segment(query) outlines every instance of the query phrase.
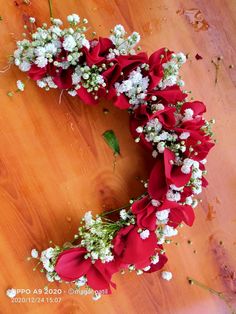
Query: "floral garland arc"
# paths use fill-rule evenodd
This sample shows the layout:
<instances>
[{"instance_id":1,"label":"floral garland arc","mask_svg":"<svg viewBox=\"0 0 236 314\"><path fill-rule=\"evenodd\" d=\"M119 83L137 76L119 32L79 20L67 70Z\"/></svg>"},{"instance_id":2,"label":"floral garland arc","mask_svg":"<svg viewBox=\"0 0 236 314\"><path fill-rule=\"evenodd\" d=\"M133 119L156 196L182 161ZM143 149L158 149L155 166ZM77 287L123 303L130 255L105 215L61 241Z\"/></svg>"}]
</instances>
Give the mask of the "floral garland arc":
<instances>
[{"instance_id":1,"label":"floral garland arc","mask_svg":"<svg viewBox=\"0 0 236 314\"><path fill-rule=\"evenodd\" d=\"M184 53L174 53L165 48L159 49L149 57L135 48L140 39L139 33L133 32L128 38L122 25L116 25L109 38L87 39L85 35L87 19L80 20L79 15L73 14L66 17L70 27L62 29L62 23L60 19L51 18L51 25L44 24L37 28L35 18L29 18L29 24L25 27L29 32L31 37L17 42L17 47L11 61L36 82L39 87L47 90L58 88L73 96L78 96L85 104L95 105L102 96L113 101L115 107L128 110L130 117L130 129L136 143L141 143L146 150L151 153L155 162L148 181L146 193L138 199L130 202L128 208L122 208L116 221L108 218L113 212L107 212L93 217L91 212L87 212L84 217L73 242L67 243L62 247L51 247L40 253L34 248L31 253L32 258L38 259L49 282L58 281L74 282L77 288L87 285L95 292L94 299L98 299L103 294L109 294L115 285L111 280L113 274L123 269L135 270L137 274L154 272L162 268L167 261L163 244L171 242L168 238L178 234L177 227L184 223L190 226L194 223L194 208L197 204L195 197L207 184L205 177L206 156L213 146L211 126L215 121L202 118L206 108L203 102L188 100L188 93L180 88L185 85L179 74L179 70L186 60ZM25 86L22 81L17 81L17 91L23 91ZM171 279L171 273L163 272L163 279Z\"/></svg>"}]
</instances>

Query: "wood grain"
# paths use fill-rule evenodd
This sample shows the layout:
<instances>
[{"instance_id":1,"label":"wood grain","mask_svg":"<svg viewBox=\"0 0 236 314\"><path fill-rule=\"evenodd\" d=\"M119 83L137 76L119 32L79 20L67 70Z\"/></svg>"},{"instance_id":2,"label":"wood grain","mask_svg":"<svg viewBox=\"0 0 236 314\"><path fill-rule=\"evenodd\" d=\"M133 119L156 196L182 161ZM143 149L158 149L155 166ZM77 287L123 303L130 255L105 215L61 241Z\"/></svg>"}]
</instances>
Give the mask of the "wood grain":
<instances>
[{"instance_id":1,"label":"wood grain","mask_svg":"<svg viewBox=\"0 0 236 314\"><path fill-rule=\"evenodd\" d=\"M216 118L217 122L215 129L218 144L209 157L208 172L209 187L202 194L203 201L197 209L196 223L193 228L184 227L177 240L179 245L171 244L168 248L169 261L166 269L173 271L174 279L170 282L162 281L159 273L138 277L134 274L116 275L117 290L113 294L95 303L89 296L75 296L64 294L61 304L13 304L5 295L5 290L9 287L36 289L42 288L47 284L43 275L32 271L33 264L25 260L33 246L41 249L47 247L50 240L59 244L71 239L77 228L78 222L85 211L91 209L95 211L124 204L130 197L139 195L144 189L136 177L147 178L151 163L144 151L134 143L129 133L127 113L113 108L110 103L103 102L97 107L85 106L77 100L63 94L61 105L58 91L47 93L37 88L33 82L28 81L26 91L11 98L7 96L7 91L15 88L15 81L26 77L14 67L0 76L0 177L1 231L0 236L1 290L0 313L45 313L73 314L78 313L114 313L205 314L229 313L229 309L221 299L196 286L190 286L185 277L190 276L219 291L223 291L232 298L231 303L235 305L236 282L235 277L236 255L236 180L235 147L236 123L235 88L236 70L228 68L230 64L236 64L235 52L236 2L232 0L185 1L149 0L102 0L96 1L61 0L53 1L54 15L64 19L70 13L76 12L88 18L92 27L104 37L115 24L122 23L130 32L136 30L142 35L142 48L150 53L159 47L166 46L174 50L189 53L189 61L183 70L183 77L187 83L186 88L192 90L193 96L204 101L208 108L207 116ZM27 5L20 1L0 1L0 14L3 19L0 23L1 48L0 53L0 63L3 68L15 46L15 40L21 38L24 15L36 16L39 23L49 20L49 9L47 0L32 1ZM196 31L184 15L177 14L177 9L200 9L210 26L207 31ZM119 139L122 153L113 172L113 156L100 135L110 127L115 131ZM214 85L215 71L211 59L222 55L224 59L221 64L218 84ZM109 115L104 115L103 108L109 108ZM198 53L203 59L197 61L194 56Z\"/></svg>"}]
</instances>

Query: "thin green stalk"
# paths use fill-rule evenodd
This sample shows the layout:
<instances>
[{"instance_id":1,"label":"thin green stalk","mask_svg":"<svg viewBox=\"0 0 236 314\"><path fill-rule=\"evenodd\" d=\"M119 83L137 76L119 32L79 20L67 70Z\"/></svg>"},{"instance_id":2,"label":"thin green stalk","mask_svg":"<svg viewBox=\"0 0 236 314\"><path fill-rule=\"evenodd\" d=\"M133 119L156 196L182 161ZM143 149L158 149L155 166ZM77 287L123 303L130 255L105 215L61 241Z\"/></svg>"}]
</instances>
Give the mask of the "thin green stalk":
<instances>
[{"instance_id":1,"label":"thin green stalk","mask_svg":"<svg viewBox=\"0 0 236 314\"><path fill-rule=\"evenodd\" d=\"M236 311L232 306L229 301L226 297L224 293L216 290L207 286L204 284L190 277L187 277L187 279L190 284L194 284L208 291L212 294L217 296L224 301L226 305L227 305L231 312L231 314L236 314Z\"/></svg>"},{"instance_id":2,"label":"thin green stalk","mask_svg":"<svg viewBox=\"0 0 236 314\"><path fill-rule=\"evenodd\" d=\"M103 213L99 215L102 217L104 217L105 216L121 210L124 209L128 208L132 206L133 205L129 203L121 207L114 209L110 211L103 212ZM142 197L147 195L147 192L146 192L134 200L135 201L140 200Z\"/></svg>"},{"instance_id":3,"label":"thin green stalk","mask_svg":"<svg viewBox=\"0 0 236 314\"><path fill-rule=\"evenodd\" d=\"M53 11L52 4L52 0L48 0L49 7L50 17L53 18Z\"/></svg>"}]
</instances>

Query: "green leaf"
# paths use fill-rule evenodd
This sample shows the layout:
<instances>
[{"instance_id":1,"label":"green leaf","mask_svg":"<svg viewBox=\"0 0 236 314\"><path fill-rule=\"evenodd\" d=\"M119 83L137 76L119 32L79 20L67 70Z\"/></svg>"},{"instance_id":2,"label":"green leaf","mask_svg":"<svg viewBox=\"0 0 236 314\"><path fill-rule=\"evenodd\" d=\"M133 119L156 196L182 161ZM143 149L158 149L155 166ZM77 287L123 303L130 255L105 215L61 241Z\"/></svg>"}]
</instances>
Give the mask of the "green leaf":
<instances>
[{"instance_id":1,"label":"green leaf","mask_svg":"<svg viewBox=\"0 0 236 314\"><path fill-rule=\"evenodd\" d=\"M118 140L113 130L108 130L106 131L102 134L105 141L108 145L113 151L114 155L120 155L120 149Z\"/></svg>"}]
</instances>

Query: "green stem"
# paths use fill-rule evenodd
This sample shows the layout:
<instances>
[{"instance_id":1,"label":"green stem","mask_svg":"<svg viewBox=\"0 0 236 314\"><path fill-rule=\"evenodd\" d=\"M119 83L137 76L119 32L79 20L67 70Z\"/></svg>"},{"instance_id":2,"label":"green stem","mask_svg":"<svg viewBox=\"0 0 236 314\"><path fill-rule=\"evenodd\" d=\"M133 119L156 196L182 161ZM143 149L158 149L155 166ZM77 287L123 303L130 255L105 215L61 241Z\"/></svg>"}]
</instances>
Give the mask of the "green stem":
<instances>
[{"instance_id":1,"label":"green stem","mask_svg":"<svg viewBox=\"0 0 236 314\"><path fill-rule=\"evenodd\" d=\"M104 217L105 216L121 210L124 209L128 208L132 206L133 205L129 203L121 207L114 209L110 211L103 212L103 213L99 215L102 217ZM146 191L145 193L140 196L133 201L141 200L140 199L148 194Z\"/></svg>"},{"instance_id":2,"label":"green stem","mask_svg":"<svg viewBox=\"0 0 236 314\"><path fill-rule=\"evenodd\" d=\"M115 171L115 169L117 161L117 155L115 152L114 156L113 165L113 174Z\"/></svg>"},{"instance_id":3,"label":"green stem","mask_svg":"<svg viewBox=\"0 0 236 314\"><path fill-rule=\"evenodd\" d=\"M231 314L236 314L236 311L232 306L229 301L225 296L223 292L220 292L214 289L209 287L202 283L190 277L187 277L188 282L191 284L195 284L195 285L200 287L208 291L214 295L218 296L219 298L223 300L230 310L231 312Z\"/></svg>"},{"instance_id":4,"label":"green stem","mask_svg":"<svg viewBox=\"0 0 236 314\"><path fill-rule=\"evenodd\" d=\"M53 11L52 4L52 0L48 0L49 7L50 17L53 18Z\"/></svg>"}]
</instances>

